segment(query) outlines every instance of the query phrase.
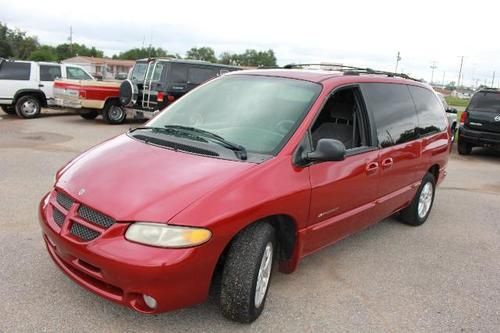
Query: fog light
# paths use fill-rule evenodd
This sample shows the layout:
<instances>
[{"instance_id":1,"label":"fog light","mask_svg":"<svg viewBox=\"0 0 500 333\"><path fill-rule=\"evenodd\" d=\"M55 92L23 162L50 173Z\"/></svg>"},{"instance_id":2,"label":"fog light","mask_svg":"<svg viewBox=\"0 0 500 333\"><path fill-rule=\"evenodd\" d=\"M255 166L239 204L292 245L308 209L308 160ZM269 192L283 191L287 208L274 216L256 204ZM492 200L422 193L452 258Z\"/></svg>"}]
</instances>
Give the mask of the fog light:
<instances>
[{"instance_id":1,"label":"fog light","mask_svg":"<svg viewBox=\"0 0 500 333\"><path fill-rule=\"evenodd\" d=\"M147 295L143 295L143 298L146 304L149 308L154 309L157 307L157 301L152 297Z\"/></svg>"}]
</instances>

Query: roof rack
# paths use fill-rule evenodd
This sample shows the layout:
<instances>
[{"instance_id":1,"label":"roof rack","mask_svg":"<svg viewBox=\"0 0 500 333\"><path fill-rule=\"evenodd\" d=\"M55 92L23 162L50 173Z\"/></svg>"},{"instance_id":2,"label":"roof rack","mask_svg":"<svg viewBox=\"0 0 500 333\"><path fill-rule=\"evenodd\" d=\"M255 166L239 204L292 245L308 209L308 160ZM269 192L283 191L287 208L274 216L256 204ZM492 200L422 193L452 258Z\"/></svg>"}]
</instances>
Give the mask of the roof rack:
<instances>
[{"instance_id":1,"label":"roof rack","mask_svg":"<svg viewBox=\"0 0 500 333\"><path fill-rule=\"evenodd\" d=\"M338 64L318 63L307 63L303 64L289 64L282 67L288 69L303 69L307 67L316 66L320 66L322 70L325 70L341 72L345 75L359 75L363 74L380 75L384 75L390 77L398 77L415 81L421 82L421 80L416 79L407 75L403 73L390 72L372 69Z\"/></svg>"}]
</instances>

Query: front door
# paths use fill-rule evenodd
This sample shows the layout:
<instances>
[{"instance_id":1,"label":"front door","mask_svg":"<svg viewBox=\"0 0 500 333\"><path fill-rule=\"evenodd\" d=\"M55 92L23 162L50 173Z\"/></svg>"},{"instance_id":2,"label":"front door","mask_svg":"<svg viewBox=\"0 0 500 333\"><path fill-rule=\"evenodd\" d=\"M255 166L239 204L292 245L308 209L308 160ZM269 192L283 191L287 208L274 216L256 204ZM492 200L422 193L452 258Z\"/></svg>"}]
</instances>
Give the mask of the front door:
<instances>
[{"instance_id":1,"label":"front door","mask_svg":"<svg viewBox=\"0 0 500 333\"><path fill-rule=\"evenodd\" d=\"M311 188L312 187L309 223L306 233L303 252L307 254L328 245L353 233L376 221L373 219L372 212L377 195L380 171L379 162L379 152L377 148L372 146L369 128L369 122L359 89L355 87L349 87L338 90L329 98L311 129L312 146L314 147L321 138L337 139L345 144L347 155L343 161L317 163L309 167Z\"/></svg>"},{"instance_id":2,"label":"front door","mask_svg":"<svg viewBox=\"0 0 500 333\"><path fill-rule=\"evenodd\" d=\"M53 88L54 80L58 79L62 77L61 72L61 65L57 64L40 64L39 71L39 89L43 91L46 97L48 104L52 104L54 97Z\"/></svg>"}]
</instances>

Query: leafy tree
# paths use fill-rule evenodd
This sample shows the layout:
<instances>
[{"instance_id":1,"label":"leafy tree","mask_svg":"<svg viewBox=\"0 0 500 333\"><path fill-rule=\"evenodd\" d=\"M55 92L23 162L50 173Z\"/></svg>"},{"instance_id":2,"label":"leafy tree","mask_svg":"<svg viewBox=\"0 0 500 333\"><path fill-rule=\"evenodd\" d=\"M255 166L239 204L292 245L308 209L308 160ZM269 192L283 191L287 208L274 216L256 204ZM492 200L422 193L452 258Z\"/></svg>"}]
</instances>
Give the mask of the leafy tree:
<instances>
[{"instance_id":1,"label":"leafy tree","mask_svg":"<svg viewBox=\"0 0 500 333\"><path fill-rule=\"evenodd\" d=\"M187 51L186 55L186 59L190 59L206 61L214 63L218 62L217 61L214 50L210 47L202 47L198 48L194 47Z\"/></svg>"},{"instance_id":2,"label":"leafy tree","mask_svg":"<svg viewBox=\"0 0 500 333\"><path fill-rule=\"evenodd\" d=\"M38 61L50 61L55 62L59 60L56 50L54 47L46 45L42 45L37 49L33 51L29 57L29 60Z\"/></svg>"},{"instance_id":3,"label":"leafy tree","mask_svg":"<svg viewBox=\"0 0 500 333\"><path fill-rule=\"evenodd\" d=\"M2 45L6 52L5 56L10 56L19 59L24 60L28 58L32 52L40 46L40 45L36 37L27 36L26 32L21 31L18 29L10 29L6 26L2 26L0 35L5 35ZM1 53L0 56L4 56ZM8 50L10 47L10 51Z\"/></svg>"},{"instance_id":4,"label":"leafy tree","mask_svg":"<svg viewBox=\"0 0 500 333\"><path fill-rule=\"evenodd\" d=\"M94 47L90 47L90 48L83 44L73 43L74 44L65 43L58 45L55 49L57 56L58 60L62 60L73 57L78 56L102 57L104 56L103 51L98 50Z\"/></svg>"},{"instance_id":5,"label":"leafy tree","mask_svg":"<svg viewBox=\"0 0 500 333\"><path fill-rule=\"evenodd\" d=\"M114 59L135 60L143 58L147 58L151 57L158 58L162 57L165 58L180 58L180 55L176 54L170 54L165 50L160 47L157 48L153 47L148 48L134 48L113 56L113 60Z\"/></svg>"},{"instance_id":6,"label":"leafy tree","mask_svg":"<svg viewBox=\"0 0 500 333\"><path fill-rule=\"evenodd\" d=\"M11 46L7 39L8 26L7 28L7 26L0 23L0 57L7 58L13 56L13 54Z\"/></svg>"},{"instance_id":7,"label":"leafy tree","mask_svg":"<svg viewBox=\"0 0 500 333\"><path fill-rule=\"evenodd\" d=\"M219 62L224 64L228 64L246 66L256 67L265 66L277 66L276 59L274 51L270 49L266 51L258 51L254 49L247 49L244 53L240 54L233 54L225 52L220 55Z\"/></svg>"},{"instance_id":8,"label":"leafy tree","mask_svg":"<svg viewBox=\"0 0 500 333\"><path fill-rule=\"evenodd\" d=\"M450 91L452 91L456 90L456 83L453 81L451 82L446 85L446 89Z\"/></svg>"}]
</instances>

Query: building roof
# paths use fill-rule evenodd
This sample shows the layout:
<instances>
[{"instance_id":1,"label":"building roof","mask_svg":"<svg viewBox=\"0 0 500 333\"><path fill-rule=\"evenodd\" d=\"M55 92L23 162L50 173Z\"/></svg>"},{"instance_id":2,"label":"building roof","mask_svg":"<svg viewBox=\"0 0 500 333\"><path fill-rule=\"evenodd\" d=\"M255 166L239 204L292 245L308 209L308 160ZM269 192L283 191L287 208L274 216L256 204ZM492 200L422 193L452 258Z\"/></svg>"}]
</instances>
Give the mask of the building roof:
<instances>
[{"instance_id":1,"label":"building roof","mask_svg":"<svg viewBox=\"0 0 500 333\"><path fill-rule=\"evenodd\" d=\"M96 65L102 64L122 66L132 67L135 63L135 61L131 60L122 60L106 58L102 58L83 56L77 56L75 57L69 58L62 61L63 63L84 64L98 64Z\"/></svg>"}]
</instances>

